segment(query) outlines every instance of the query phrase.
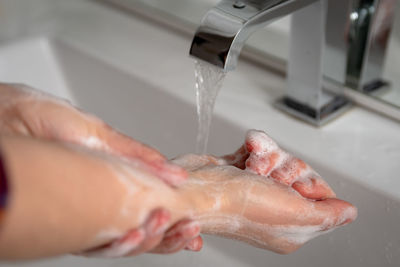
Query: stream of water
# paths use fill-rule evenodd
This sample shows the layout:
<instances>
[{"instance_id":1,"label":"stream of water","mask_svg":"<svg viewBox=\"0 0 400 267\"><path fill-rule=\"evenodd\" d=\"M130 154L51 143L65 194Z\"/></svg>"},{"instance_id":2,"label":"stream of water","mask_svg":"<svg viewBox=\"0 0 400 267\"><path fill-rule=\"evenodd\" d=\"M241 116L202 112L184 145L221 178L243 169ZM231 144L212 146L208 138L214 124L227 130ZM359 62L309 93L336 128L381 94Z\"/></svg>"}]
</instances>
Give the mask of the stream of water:
<instances>
[{"instance_id":1,"label":"stream of water","mask_svg":"<svg viewBox=\"0 0 400 267\"><path fill-rule=\"evenodd\" d=\"M196 91L197 104L198 124L198 128L196 148L196 153L201 154L206 154L209 135L212 117L216 98L223 84L224 79L226 74L221 68L200 60L196 60L195 63Z\"/></svg>"}]
</instances>

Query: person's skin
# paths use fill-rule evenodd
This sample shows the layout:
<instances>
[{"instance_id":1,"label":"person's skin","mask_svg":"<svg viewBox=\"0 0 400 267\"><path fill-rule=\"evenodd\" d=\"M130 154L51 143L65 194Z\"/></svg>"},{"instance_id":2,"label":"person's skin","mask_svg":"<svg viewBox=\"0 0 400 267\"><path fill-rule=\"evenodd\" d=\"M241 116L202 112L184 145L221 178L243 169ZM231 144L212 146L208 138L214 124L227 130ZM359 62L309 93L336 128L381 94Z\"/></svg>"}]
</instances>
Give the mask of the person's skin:
<instances>
[{"instance_id":1,"label":"person's skin","mask_svg":"<svg viewBox=\"0 0 400 267\"><path fill-rule=\"evenodd\" d=\"M208 198L210 202L209 207L213 207L211 212L204 214L198 213L195 218L202 224L202 231L244 241L252 245L284 254L292 252L296 250L309 240L321 234L327 233L335 228L352 222L357 216L357 209L349 203L338 199L330 187L309 165L279 148L275 142L263 132L252 130L247 133L244 145L238 149L236 153L219 158L207 155L185 155L174 160L175 163L185 167L189 172L190 179L183 185L183 190L190 188L197 190L204 196L201 201Z\"/></svg>"},{"instance_id":2,"label":"person's skin","mask_svg":"<svg viewBox=\"0 0 400 267\"><path fill-rule=\"evenodd\" d=\"M104 151L108 153L130 159L142 161L148 170L171 186L176 186L187 178L187 173L182 169L167 162L166 158L157 151L115 130L99 119L91 115L78 110L65 101L32 89L22 84L0 84L0 135L25 136L36 138L76 144L95 150ZM151 238L142 238L135 249L126 254L133 255L151 251L156 248L166 253L171 252L184 248L195 251L201 250L202 240L200 236L177 235L174 240L175 244L172 248L170 238L164 242L162 236L171 232L185 233L187 227L193 224L190 220L186 219L178 224L157 235L146 232ZM147 224L154 224L160 221L166 223L165 214L169 212L160 208L149 215ZM114 241L117 243L143 230L144 225L136 229L132 229L123 237ZM158 244L153 241L162 239Z\"/></svg>"},{"instance_id":3,"label":"person's skin","mask_svg":"<svg viewBox=\"0 0 400 267\"><path fill-rule=\"evenodd\" d=\"M137 239L150 238L156 246L163 237L162 233L179 221L186 219L189 202L178 194L175 189L169 186L148 171L146 166L141 161L133 160L128 161L99 152L95 153L81 147L48 141L23 137L2 136L0 143L4 165L11 190L6 214L0 231L0 258L7 259L33 258L51 256L88 250L107 244L122 236L131 229L138 229L144 224L143 230L137 231L136 235L129 237L130 241L119 248L111 249L102 256L122 256L137 247ZM167 211L160 216L160 221L148 223L146 218L160 208ZM192 237L199 234L199 226L195 224L195 233L186 234Z\"/></svg>"},{"instance_id":4,"label":"person's skin","mask_svg":"<svg viewBox=\"0 0 400 267\"><path fill-rule=\"evenodd\" d=\"M184 242L176 242L190 236L192 247L201 246L201 239L195 238L199 232L219 235L244 241L256 246L282 253L288 253L297 249L311 238L354 220L358 211L350 204L335 198L335 194L329 187L308 165L279 149L275 143L262 132L250 131L243 147L234 154L220 158L205 156L187 155L172 161L189 171L189 178L178 187L170 187L159 179L158 168L150 168L145 160L136 157L122 158L116 153L102 153L53 141L26 137L2 136L0 142L6 170L11 183L11 196L6 218L0 233L0 258L33 258L85 251L88 256L118 256L149 251L160 253L176 251L185 246ZM145 239L148 247L138 249ZM11 128L25 128L16 123ZM158 215L157 220L149 220L154 214ZM171 229L165 234L161 235L166 229ZM162 245L156 246L163 238ZM57 117L63 117L63 111Z\"/></svg>"},{"instance_id":5,"label":"person's skin","mask_svg":"<svg viewBox=\"0 0 400 267\"><path fill-rule=\"evenodd\" d=\"M144 229L156 233L163 231L184 218L190 217L200 222L193 233L188 229L190 237L200 232L219 235L244 241L256 246L282 253L288 253L297 249L313 237L354 220L356 216L356 210L350 203L334 198L327 198L318 192L320 201L310 200L300 195L294 188L267 177L229 165L222 160L206 156L198 156L188 155L175 161L186 166L190 172L190 178L179 188L172 188L147 171L140 161L126 161L116 157L87 150L80 147L23 137L11 137L3 136L0 141L12 192L6 218L2 227L0 238L0 258L6 259L37 258L84 251L93 256L120 256L135 248L138 240L144 238L144 232L138 232L121 245L117 244L103 250L102 247L132 228L137 228L146 222L146 217L160 206L169 211L167 224L147 224ZM312 181L306 195L313 191L326 192L326 197L333 197L329 188L320 189L320 184L314 188ZM271 171L276 171L279 167L272 164ZM303 179L316 179L313 175ZM165 238L174 236L175 232Z\"/></svg>"}]
</instances>

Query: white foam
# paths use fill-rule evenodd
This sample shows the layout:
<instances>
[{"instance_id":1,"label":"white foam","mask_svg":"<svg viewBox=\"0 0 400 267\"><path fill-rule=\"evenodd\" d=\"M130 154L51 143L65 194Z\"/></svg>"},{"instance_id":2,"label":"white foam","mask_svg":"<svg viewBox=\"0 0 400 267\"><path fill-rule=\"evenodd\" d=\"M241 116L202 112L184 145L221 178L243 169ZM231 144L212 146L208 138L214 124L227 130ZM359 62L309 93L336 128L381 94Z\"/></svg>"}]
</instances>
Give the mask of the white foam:
<instances>
[{"instance_id":1,"label":"white foam","mask_svg":"<svg viewBox=\"0 0 400 267\"><path fill-rule=\"evenodd\" d=\"M197 218L202 224L204 228L205 225L208 233L215 234L233 238L243 241L247 241L250 240L266 247L270 246L267 241L263 240L261 233L265 233L276 238L283 239L290 243L297 245L301 245L316 237L333 231L336 227L331 227L328 221L320 225L273 225L258 223L248 220L242 216L222 214L216 214L218 215L206 216L201 216ZM237 232L241 229L247 229L246 232L253 233L260 233L258 234L245 234L242 232Z\"/></svg>"},{"instance_id":2,"label":"white foam","mask_svg":"<svg viewBox=\"0 0 400 267\"><path fill-rule=\"evenodd\" d=\"M221 201L222 203L221 198L221 196L219 195L220 196L215 196L214 201L215 199L215 201L212 207L213 210L217 210L221 209Z\"/></svg>"},{"instance_id":3,"label":"white foam","mask_svg":"<svg viewBox=\"0 0 400 267\"><path fill-rule=\"evenodd\" d=\"M321 225L313 226L295 226L275 226L270 228L272 234L276 237L283 238L291 243L298 245L301 245L316 237L333 231L336 227L333 227L327 230L322 230L325 228Z\"/></svg>"},{"instance_id":4,"label":"white foam","mask_svg":"<svg viewBox=\"0 0 400 267\"><path fill-rule=\"evenodd\" d=\"M80 143L86 146L86 147L98 149L105 150L105 151L109 150L109 147L101 140L98 137L94 136L90 136L86 138L81 138Z\"/></svg>"},{"instance_id":5,"label":"white foam","mask_svg":"<svg viewBox=\"0 0 400 267\"><path fill-rule=\"evenodd\" d=\"M261 149L263 153L269 153L272 151L278 150L279 148L276 142L265 133L265 132L257 130L249 130L246 135L246 140L253 140L253 142L258 144L263 148Z\"/></svg>"},{"instance_id":6,"label":"white foam","mask_svg":"<svg viewBox=\"0 0 400 267\"><path fill-rule=\"evenodd\" d=\"M101 231L97 234L95 238L97 241L101 241L105 240L107 241L122 237L123 233L119 230L115 228L110 228Z\"/></svg>"},{"instance_id":7,"label":"white foam","mask_svg":"<svg viewBox=\"0 0 400 267\"><path fill-rule=\"evenodd\" d=\"M162 181L156 178L141 170L139 162L137 170L132 166L127 165L122 162L118 162L110 162L109 168L120 183L126 190L124 202L121 207L120 213L124 216L128 216L132 214L131 206L133 202L133 198L147 188L156 188L161 186L165 186ZM144 222L146 218L147 214L144 209L140 207L136 207L136 212L137 223L140 224ZM147 194L141 196L140 202L144 205L149 201ZM133 164L135 163L131 162Z\"/></svg>"},{"instance_id":8,"label":"white foam","mask_svg":"<svg viewBox=\"0 0 400 267\"><path fill-rule=\"evenodd\" d=\"M339 225L343 223L347 220L350 219L354 220L357 218L358 212L356 207L351 206L347 208L342 212L342 213L337 223L337 225Z\"/></svg>"},{"instance_id":9,"label":"white foam","mask_svg":"<svg viewBox=\"0 0 400 267\"><path fill-rule=\"evenodd\" d=\"M141 242L136 243L127 241L126 242L116 243L113 244L109 247L102 249L100 249L85 253L82 254L84 255L94 257L114 258L118 257L122 257L127 255L133 251ZM139 230L142 236L146 235L145 234L143 230Z\"/></svg>"},{"instance_id":10,"label":"white foam","mask_svg":"<svg viewBox=\"0 0 400 267\"><path fill-rule=\"evenodd\" d=\"M196 220L200 222L201 227L206 227L207 229L207 233L212 234L230 233L234 233L238 231L241 227L241 225L240 221L236 219L236 217L231 215L220 213L216 214L210 215L204 215L196 216Z\"/></svg>"}]
</instances>

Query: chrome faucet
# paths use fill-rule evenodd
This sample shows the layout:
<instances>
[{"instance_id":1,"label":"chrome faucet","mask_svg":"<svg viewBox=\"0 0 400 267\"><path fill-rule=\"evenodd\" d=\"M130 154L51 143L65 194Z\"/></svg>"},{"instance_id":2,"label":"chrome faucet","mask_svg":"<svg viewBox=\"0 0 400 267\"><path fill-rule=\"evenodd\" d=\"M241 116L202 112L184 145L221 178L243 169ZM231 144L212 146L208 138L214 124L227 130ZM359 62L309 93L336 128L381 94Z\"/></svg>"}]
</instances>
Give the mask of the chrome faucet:
<instances>
[{"instance_id":1,"label":"chrome faucet","mask_svg":"<svg viewBox=\"0 0 400 267\"><path fill-rule=\"evenodd\" d=\"M230 0L223 0L206 13L194 37L190 50L190 55L220 67L226 71L235 69L241 49L250 35L257 30L286 15L292 14L290 50L287 71L287 88L285 96L277 102L277 106L283 110L295 116L318 126L322 125L344 112L352 104L342 95L341 90L347 85L349 80L347 70L349 58L349 40L346 36L350 26L350 14L354 8L355 2L359 3L367 1L371 2L390 1L392 0L244 0L240 1ZM366 78L356 77L361 81Z\"/></svg>"}]
</instances>

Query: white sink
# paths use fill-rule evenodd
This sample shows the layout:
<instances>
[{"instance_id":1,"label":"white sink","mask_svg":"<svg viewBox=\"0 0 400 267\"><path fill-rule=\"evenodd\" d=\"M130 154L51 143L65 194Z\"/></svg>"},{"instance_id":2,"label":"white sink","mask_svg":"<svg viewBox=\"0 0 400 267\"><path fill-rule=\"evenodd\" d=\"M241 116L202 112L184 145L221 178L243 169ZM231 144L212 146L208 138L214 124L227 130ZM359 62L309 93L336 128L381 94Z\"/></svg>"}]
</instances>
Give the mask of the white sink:
<instances>
[{"instance_id":1,"label":"white sink","mask_svg":"<svg viewBox=\"0 0 400 267\"><path fill-rule=\"evenodd\" d=\"M248 127L266 130L282 145L297 155L304 158L329 182L340 197L356 205L359 210L359 218L354 223L311 241L298 251L290 255L282 256L234 241L206 236L203 250L199 253L183 252L174 255L164 256L150 254L132 258L105 260L69 256L42 261L22 263L4 263L0 266L236 266L328 266L400 266L400 176L400 125L367 111L357 108L322 129L313 128L276 111L271 104L275 98L281 94L284 83L283 78L242 62L235 73L230 74L218 100L209 145L211 153L222 154L234 151L241 143ZM35 34L0 47L0 80L8 82L22 82L71 100L76 105L102 118L113 126L134 137L157 148L169 157L193 151L197 125L194 102L194 82L192 62L187 56L190 40L158 27L90 2L72 1L63 8L72 13L75 20L65 20L60 16L57 30L44 34Z\"/></svg>"}]
</instances>

